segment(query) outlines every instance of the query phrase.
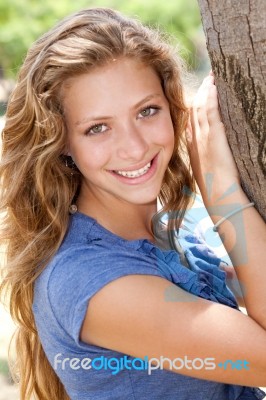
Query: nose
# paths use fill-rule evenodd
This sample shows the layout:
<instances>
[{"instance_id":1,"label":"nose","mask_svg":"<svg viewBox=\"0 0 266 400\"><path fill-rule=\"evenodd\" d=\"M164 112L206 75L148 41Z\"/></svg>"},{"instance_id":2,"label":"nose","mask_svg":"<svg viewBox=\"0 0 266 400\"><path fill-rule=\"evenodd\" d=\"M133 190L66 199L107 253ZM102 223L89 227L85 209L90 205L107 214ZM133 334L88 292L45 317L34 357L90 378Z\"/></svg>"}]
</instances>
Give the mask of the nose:
<instances>
[{"instance_id":1,"label":"nose","mask_svg":"<svg viewBox=\"0 0 266 400\"><path fill-rule=\"evenodd\" d=\"M128 123L121 126L121 130L119 134L118 148L117 152L119 157L123 159L135 161L140 161L145 158L145 156L149 149L148 141L145 138L144 132L137 127L134 123Z\"/></svg>"}]
</instances>

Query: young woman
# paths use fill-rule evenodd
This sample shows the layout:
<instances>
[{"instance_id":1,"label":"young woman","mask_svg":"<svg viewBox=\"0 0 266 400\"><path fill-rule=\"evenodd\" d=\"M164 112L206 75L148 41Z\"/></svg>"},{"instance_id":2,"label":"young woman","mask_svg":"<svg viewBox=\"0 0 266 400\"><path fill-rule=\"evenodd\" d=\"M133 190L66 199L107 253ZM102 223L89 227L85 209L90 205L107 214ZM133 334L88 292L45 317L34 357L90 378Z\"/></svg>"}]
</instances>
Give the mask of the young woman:
<instances>
[{"instance_id":1,"label":"young woman","mask_svg":"<svg viewBox=\"0 0 266 400\"><path fill-rule=\"evenodd\" d=\"M2 139L1 189L2 232L7 248L7 264L2 289L9 289L11 314L18 324L16 341L22 399L29 399L33 393L40 400L85 399L210 399L214 400L263 399L263 392L251 386L263 386L266 381L266 275L262 253L266 238L265 224L241 189L238 175L219 116L216 91L212 74L205 79L199 91L188 126L188 114L183 95L181 61L170 46L155 32L109 9L87 9L67 18L38 40L30 50L19 75L17 85L9 103ZM193 173L206 206L232 258L237 275L243 287L248 317L238 310L235 298L225 283L225 272L219 268L221 260L212 253L200 239L191 234L180 239L181 223L196 188L183 150L188 145ZM207 176L212 176L212 192L208 191ZM161 201L164 210L157 212L157 196ZM242 220L243 228L236 237ZM232 187L230 196L223 196ZM243 259L243 245L247 256Z\"/></svg>"}]
</instances>

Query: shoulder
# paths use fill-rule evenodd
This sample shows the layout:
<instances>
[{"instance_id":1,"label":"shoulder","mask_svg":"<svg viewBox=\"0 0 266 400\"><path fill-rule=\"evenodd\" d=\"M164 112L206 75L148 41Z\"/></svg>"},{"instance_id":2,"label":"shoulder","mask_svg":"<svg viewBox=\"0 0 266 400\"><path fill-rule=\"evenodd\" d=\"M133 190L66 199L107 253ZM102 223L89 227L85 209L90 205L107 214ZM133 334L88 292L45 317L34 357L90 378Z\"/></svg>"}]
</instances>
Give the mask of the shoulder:
<instances>
[{"instance_id":1,"label":"shoulder","mask_svg":"<svg viewBox=\"0 0 266 400\"><path fill-rule=\"evenodd\" d=\"M45 315L45 318L51 316L72 337L78 338L78 332L85 315L89 300L105 286L120 278L131 275L148 275L163 276L163 273L159 270L155 259L138 250L136 242L133 247L106 240L102 237L98 237L94 235L89 236L86 240L78 238L76 242L65 241L63 245L56 254L35 282L34 299L35 312L39 319Z\"/></svg>"},{"instance_id":2,"label":"shoulder","mask_svg":"<svg viewBox=\"0 0 266 400\"><path fill-rule=\"evenodd\" d=\"M98 291L104 286L114 280L121 277L135 274L163 276L163 272L158 267L157 258L149 254L149 251L142 251L145 246L142 241L129 242L115 236L101 228L97 223L92 223L82 216L71 220L69 229L65 238L61 246L50 262L37 279L35 286L35 298L42 299L49 303L52 308L61 304L63 298L66 303L78 304L81 301L87 301Z\"/></svg>"}]
</instances>

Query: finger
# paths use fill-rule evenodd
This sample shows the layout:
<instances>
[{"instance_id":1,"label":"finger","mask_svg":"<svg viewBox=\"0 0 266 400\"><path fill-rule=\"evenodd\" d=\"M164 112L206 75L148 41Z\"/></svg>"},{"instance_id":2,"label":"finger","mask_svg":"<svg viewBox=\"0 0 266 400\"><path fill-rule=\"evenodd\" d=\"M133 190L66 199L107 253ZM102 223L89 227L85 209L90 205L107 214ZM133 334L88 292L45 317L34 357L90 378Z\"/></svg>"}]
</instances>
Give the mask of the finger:
<instances>
[{"instance_id":1,"label":"finger","mask_svg":"<svg viewBox=\"0 0 266 400\"><path fill-rule=\"evenodd\" d=\"M210 88L214 86L214 78L212 75L208 75L203 81L195 96L193 103L192 111L190 114L190 118L192 129L193 135L194 133L193 140L199 142L200 138L204 138L209 132L209 123L207 113L207 105L209 100L209 96ZM211 103L218 107L218 103L215 103L215 97L211 97L212 101ZM187 136L191 142L191 133L192 132L188 131Z\"/></svg>"},{"instance_id":2,"label":"finger","mask_svg":"<svg viewBox=\"0 0 266 400\"><path fill-rule=\"evenodd\" d=\"M219 269L223 270L226 273L227 279L236 279L236 275L235 271L233 267L225 264L221 262L219 266Z\"/></svg>"},{"instance_id":3,"label":"finger","mask_svg":"<svg viewBox=\"0 0 266 400\"><path fill-rule=\"evenodd\" d=\"M204 137L208 134L209 128L209 123L208 121L206 104L201 104L203 105L198 105L195 107L193 107L193 121L195 121L195 128L196 138L198 141L200 137Z\"/></svg>"},{"instance_id":4,"label":"finger","mask_svg":"<svg viewBox=\"0 0 266 400\"><path fill-rule=\"evenodd\" d=\"M195 107L199 107L203 106L207 104L208 94L210 85L212 85L214 84L214 80L213 76L207 76L203 81L196 94L194 98L193 105Z\"/></svg>"},{"instance_id":5,"label":"finger","mask_svg":"<svg viewBox=\"0 0 266 400\"><path fill-rule=\"evenodd\" d=\"M214 125L219 124L222 122L219 110L219 106L218 99L217 89L215 85L212 85L209 89L208 99L207 108L207 117L209 125Z\"/></svg>"},{"instance_id":6,"label":"finger","mask_svg":"<svg viewBox=\"0 0 266 400\"><path fill-rule=\"evenodd\" d=\"M186 139L188 144L191 145L193 141L193 134L191 121L190 114L189 115L189 116L185 132L186 134Z\"/></svg>"},{"instance_id":7,"label":"finger","mask_svg":"<svg viewBox=\"0 0 266 400\"><path fill-rule=\"evenodd\" d=\"M192 141L195 142L197 141L197 138L199 134L199 125L198 120L197 113L194 107L190 110L190 122L192 130Z\"/></svg>"}]
</instances>

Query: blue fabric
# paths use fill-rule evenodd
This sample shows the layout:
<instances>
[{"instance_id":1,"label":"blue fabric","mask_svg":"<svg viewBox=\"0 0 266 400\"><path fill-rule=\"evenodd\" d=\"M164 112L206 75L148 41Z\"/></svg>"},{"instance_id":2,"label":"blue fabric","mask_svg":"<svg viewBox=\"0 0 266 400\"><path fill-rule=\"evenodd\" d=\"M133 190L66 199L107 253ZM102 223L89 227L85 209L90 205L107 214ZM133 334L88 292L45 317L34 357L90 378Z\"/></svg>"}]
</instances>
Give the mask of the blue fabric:
<instances>
[{"instance_id":1,"label":"blue fabric","mask_svg":"<svg viewBox=\"0 0 266 400\"><path fill-rule=\"evenodd\" d=\"M80 213L75 213L70 220L69 229L63 242L57 253L35 282L33 310L38 331L45 353L65 387L68 394L72 400L105 400L109 399L150 400L209 400L235 400L264 399L263 392L258 389L212 382L188 377L166 370L154 370L150 376L146 370L123 369L114 376L109 369L97 369L71 368L69 362L62 363L62 359L94 359L103 356L109 358L124 358L124 354L101 347L89 345L80 341L79 334L86 312L90 298L108 283L120 277L132 274L139 274L160 276L178 285L187 291L201 297L233 307L237 308L235 298L225 284L225 273L218 268L220 261L199 239L191 235L181 239L189 268L184 267L181 263L180 255L175 250L164 250L146 240L127 241L107 231L93 219ZM173 301L170 291L166 296L166 301ZM54 361L58 356L61 360L57 365ZM133 357L127 356L132 362Z\"/></svg>"}]
</instances>

